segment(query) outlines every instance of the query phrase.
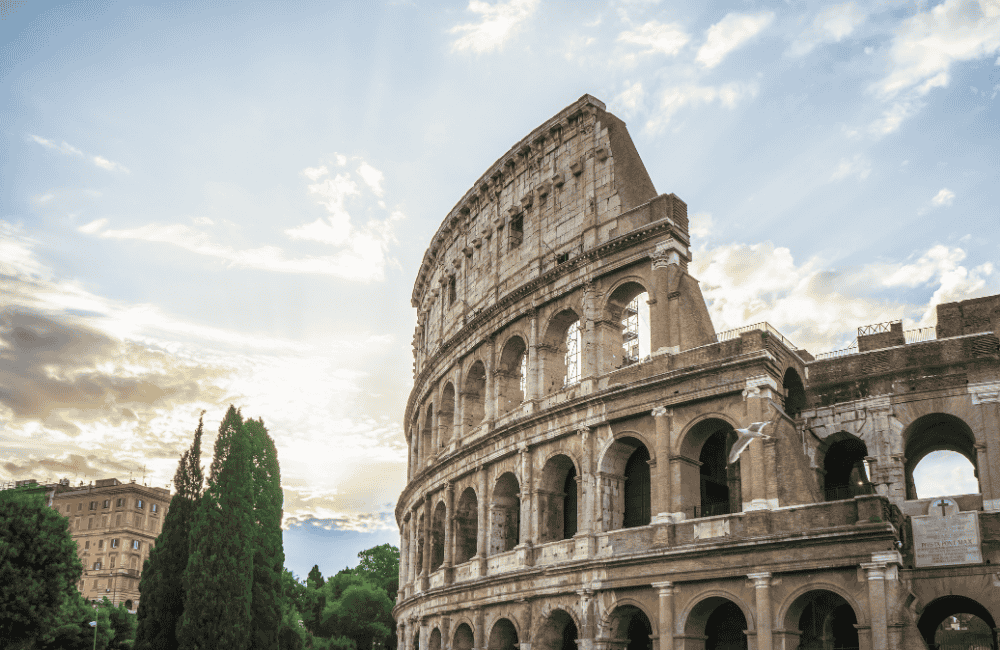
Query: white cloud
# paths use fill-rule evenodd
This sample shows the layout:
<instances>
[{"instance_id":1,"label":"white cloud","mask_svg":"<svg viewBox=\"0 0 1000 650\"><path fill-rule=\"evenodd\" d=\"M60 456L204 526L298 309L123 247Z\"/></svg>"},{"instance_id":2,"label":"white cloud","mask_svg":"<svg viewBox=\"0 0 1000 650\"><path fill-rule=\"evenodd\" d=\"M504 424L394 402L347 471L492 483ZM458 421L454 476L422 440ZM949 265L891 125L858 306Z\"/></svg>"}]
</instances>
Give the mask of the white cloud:
<instances>
[{"instance_id":1,"label":"white cloud","mask_svg":"<svg viewBox=\"0 0 1000 650\"><path fill-rule=\"evenodd\" d=\"M538 0L510 0L493 4L480 0L470 0L467 10L479 15L477 21L455 25L448 33L460 35L452 44L452 51L470 50L479 53L500 49L511 36L516 28L533 14L538 4Z\"/></svg>"},{"instance_id":2,"label":"white cloud","mask_svg":"<svg viewBox=\"0 0 1000 650\"><path fill-rule=\"evenodd\" d=\"M735 108L742 99L754 97L757 93L757 85L753 83L741 83L734 82L716 86L706 86L688 85L671 87L664 90L660 95L659 110L647 121L646 128L654 133L662 130L679 110L688 106L717 103L729 109Z\"/></svg>"},{"instance_id":3,"label":"white cloud","mask_svg":"<svg viewBox=\"0 0 1000 650\"><path fill-rule=\"evenodd\" d=\"M91 159L97 166L110 171L119 171L125 173L130 173L128 169L119 163L111 161L101 156L95 156Z\"/></svg>"},{"instance_id":4,"label":"white cloud","mask_svg":"<svg viewBox=\"0 0 1000 650\"><path fill-rule=\"evenodd\" d=\"M362 162L357 171L367 186L378 196L382 196L383 192L381 185L384 180L384 176L382 172L368 164L367 162Z\"/></svg>"},{"instance_id":5,"label":"white cloud","mask_svg":"<svg viewBox=\"0 0 1000 650\"><path fill-rule=\"evenodd\" d=\"M714 227L713 219L710 213L704 212L699 212L691 215L689 222L689 233L692 238L702 239L707 238L712 234Z\"/></svg>"},{"instance_id":6,"label":"white cloud","mask_svg":"<svg viewBox=\"0 0 1000 650\"><path fill-rule=\"evenodd\" d=\"M956 194L947 188L942 188L931 200L931 204L936 207L953 205L952 204Z\"/></svg>"},{"instance_id":7,"label":"white cloud","mask_svg":"<svg viewBox=\"0 0 1000 650\"><path fill-rule=\"evenodd\" d=\"M871 171L871 164L869 160L861 154L857 154L852 159L842 158L831 177L832 181L842 180L848 177L856 177L860 180L867 178Z\"/></svg>"},{"instance_id":8,"label":"white cloud","mask_svg":"<svg viewBox=\"0 0 1000 650\"><path fill-rule=\"evenodd\" d=\"M634 114L641 106L644 96L643 84L639 81L627 84L626 89L615 99L615 103L622 107L622 112L627 115Z\"/></svg>"},{"instance_id":9,"label":"white cloud","mask_svg":"<svg viewBox=\"0 0 1000 650\"><path fill-rule=\"evenodd\" d=\"M902 22L896 31L888 54L890 73L870 87L891 105L884 116L870 127L873 132L880 135L897 130L903 120L918 111L922 106L920 99L935 88L947 86L950 80L950 72L954 64L992 56L1000 49L1000 4L993 0L946 0L927 11L921 12Z\"/></svg>"},{"instance_id":10,"label":"white cloud","mask_svg":"<svg viewBox=\"0 0 1000 650\"><path fill-rule=\"evenodd\" d=\"M657 53L671 56L675 55L686 45L690 38L677 23L662 23L652 20L634 30L622 32L618 37L619 41L644 47L644 53Z\"/></svg>"},{"instance_id":11,"label":"white cloud","mask_svg":"<svg viewBox=\"0 0 1000 650\"><path fill-rule=\"evenodd\" d=\"M789 56L798 57L807 54L820 44L841 41L852 33L866 19L866 12L852 1L843 4L830 6L819 12L810 27L803 31L791 44L788 51Z\"/></svg>"},{"instance_id":12,"label":"white cloud","mask_svg":"<svg viewBox=\"0 0 1000 650\"><path fill-rule=\"evenodd\" d=\"M108 219L104 218L100 218L95 220L94 220L89 223L79 227L77 231L87 234L92 234L96 233L108 225Z\"/></svg>"},{"instance_id":13,"label":"white cloud","mask_svg":"<svg viewBox=\"0 0 1000 650\"><path fill-rule=\"evenodd\" d=\"M328 174L328 170L326 165L315 168L307 168L303 170L303 174L312 181L314 182L324 175ZM346 158L345 161L346 164Z\"/></svg>"},{"instance_id":14,"label":"white cloud","mask_svg":"<svg viewBox=\"0 0 1000 650\"><path fill-rule=\"evenodd\" d=\"M743 45L758 34L773 21L774 15L771 11L755 15L731 13L726 16L707 30L706 40L697 53L696 60L703 65L709 68L717 66L729 53Z\"/></svg>"}]
</instances>

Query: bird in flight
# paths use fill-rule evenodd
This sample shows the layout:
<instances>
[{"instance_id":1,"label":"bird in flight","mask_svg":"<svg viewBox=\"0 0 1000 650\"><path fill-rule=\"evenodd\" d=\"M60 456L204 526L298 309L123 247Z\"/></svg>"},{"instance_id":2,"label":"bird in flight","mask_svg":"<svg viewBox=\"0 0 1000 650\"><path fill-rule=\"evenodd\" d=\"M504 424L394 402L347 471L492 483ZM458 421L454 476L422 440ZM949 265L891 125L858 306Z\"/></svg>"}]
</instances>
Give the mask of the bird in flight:
<instances>
[{"instance_id":1,"label":"bird in flight","mask_svg":"<svg viewBox=\"0 0 1000 650\"><path fill-rule=\"evenodd\" d=\"M763 433L764 428L771 423L768 421L763 422L754 422L744 429L735 429L739 435L730 452L728 460L729 464L735 463L740 457L742 453L754 439L759 438L769 439L773 437Z\"/></svg>"}]
</instances>

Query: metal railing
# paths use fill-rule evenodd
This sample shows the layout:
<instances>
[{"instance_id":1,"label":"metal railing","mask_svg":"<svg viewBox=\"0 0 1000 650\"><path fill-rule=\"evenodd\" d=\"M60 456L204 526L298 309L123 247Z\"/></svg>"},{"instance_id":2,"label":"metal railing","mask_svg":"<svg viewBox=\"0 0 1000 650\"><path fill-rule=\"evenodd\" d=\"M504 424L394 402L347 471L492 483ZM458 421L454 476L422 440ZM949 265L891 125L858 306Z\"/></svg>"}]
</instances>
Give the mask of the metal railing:
<instances>
[{"instance_id":1,"label":"metal railing","mask_svg":"<svg viewBox=\"0 0 1000 650\"><path fill-rule=\"evenodd\" d=\"M699 518L717 516L731 514L731 509L729 503L716 503L697 506L692 506L681 509L685 516L692 519Z\"/></svg>"},{"instance_id":2,"label":"metal railing","mask_svg":"<svg viewBox=\"0 0 1000 650\"><path fill-rule=\"evenodd\" d=\"M814 358L817 360L831 359L856 354L858 353L858 344L856 338L848 347L841 349L817 354Z\"/></svg>"},{"instance_id":3,"label":"metal railing","mask_svg":"<svg viewBox=\"0 0 1000 650\"><path fill-rule=\"evenodd\" d=\"M766 322L757 323L716 333L717 342L721 342L738 338L740 334L752 331L760 331L765 332L776 337L787 347L792 350L798 350L799 348L786 338L775 328Z\"/></svg>"},{"instance_id":4,"label":"metal railing","mask_svg":"<svg viewBox=\"0 0 1000 650\"><path fill-rule=\"evenodd\" d=\"M932 327L926 327L907 330L903 332L906 344L917 343L932 340L936 340L936 327L930 326Z\"/></svg>"},{"instance_id":5,"label":"metal railing","mask_svg":"<svg viewBox=\"0 0 1000 650\"><path fill-rule=\"evenodd\" d=\"M857 329L857 336L863 336L883 333L887 333L891 331L891 326L897 324L901 324L901 320L897 319L897 320L890 321L868 325L860 326Z\"/></svg>"}]
</instances>

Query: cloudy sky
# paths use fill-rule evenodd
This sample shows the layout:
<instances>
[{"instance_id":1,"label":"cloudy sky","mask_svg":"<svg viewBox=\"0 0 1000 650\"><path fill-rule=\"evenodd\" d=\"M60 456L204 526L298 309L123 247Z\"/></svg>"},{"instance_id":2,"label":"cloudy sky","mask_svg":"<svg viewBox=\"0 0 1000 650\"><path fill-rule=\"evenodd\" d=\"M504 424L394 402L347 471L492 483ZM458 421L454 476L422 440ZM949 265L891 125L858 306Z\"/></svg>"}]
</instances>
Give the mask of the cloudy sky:
<instances>
[{"instance_id":1,"label":"cloudy sky","mask_svg":"<svg viewBox=\"0 0 1000 650\"><path fill-rule=\"evenodd\" d=\"M717 331L766 320L813 353L847 346L859 325L901 318L907 328L933 326L936 303L1000 292L998 209L1000 202L1000 2L985 1L843 3L777 2L451 2L44 2L0 2L0 480L66 477L78 482L113 476L166 486L204 408L211 431L230 402L264 421L278 444L285 492L287 565L302 576L317 562L327 574L354 562L357 551L386 541L398 543L391 511L405 480L405 446L400 423L412 376L410 291L424 249L445 214L488 166L526 133L586 92L599 98L626 123L659 192L679 194L693 215L694 274L702 283Z\"/></svg>"}]
</instances>

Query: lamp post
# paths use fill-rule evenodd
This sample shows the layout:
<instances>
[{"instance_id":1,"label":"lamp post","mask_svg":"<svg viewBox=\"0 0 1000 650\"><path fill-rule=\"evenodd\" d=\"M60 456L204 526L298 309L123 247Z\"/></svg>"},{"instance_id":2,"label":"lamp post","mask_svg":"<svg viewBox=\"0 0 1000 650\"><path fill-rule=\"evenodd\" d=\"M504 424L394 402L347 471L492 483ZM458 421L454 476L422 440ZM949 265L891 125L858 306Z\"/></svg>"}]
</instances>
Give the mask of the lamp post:
<instances>
[{"instance_id":1,"label":"lamp post","mask_svg":"<svg viewBox=\"0 0 1000 650\"><path fill-rule=\"evenodd\" d=\"M97 620L89 622L90 626L94 628L94 630L93 649L96 650L96 644L97 624Z\"/></svg>"}]
</instances>

